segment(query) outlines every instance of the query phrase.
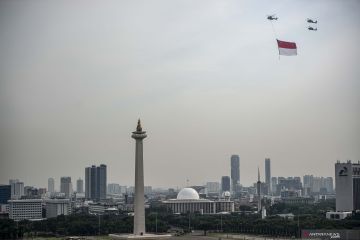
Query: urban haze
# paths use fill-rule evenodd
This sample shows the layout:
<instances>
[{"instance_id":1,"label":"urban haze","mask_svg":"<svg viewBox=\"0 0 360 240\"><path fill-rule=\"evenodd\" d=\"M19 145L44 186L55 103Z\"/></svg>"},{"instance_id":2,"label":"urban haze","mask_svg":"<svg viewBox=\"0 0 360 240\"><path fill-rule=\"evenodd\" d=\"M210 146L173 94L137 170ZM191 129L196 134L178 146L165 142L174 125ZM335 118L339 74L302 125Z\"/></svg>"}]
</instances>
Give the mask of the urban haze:
<instances>
[{"instance_id":1,"label":"urban haze","mask_svg":"<svg viewBox=\"0 0 360 240\"><path fill-rule=\"evenodd\" d=\"M74 180L85 177L84 167L103 164L107 165L107 182L130 186L134 185L134 141L131 137L139 117L148 136L144 141L144 163L145 185L156 187L184 187L188 185L201 185L209 181L220 181L221 177L230 175L230 156L235 154L240 156L240 183L247 186L257 181L257 167L261 172L261 181L265 181L264 158L271 158L271 176L302 176L306 174L334 177L334 165L337 160L360 160L360 47L360 1L270 1L218 1L97 1L90 4L86 1L0 1L0 184L8 184L9 179L19 179L29 185L46 187L49 176L55 178L55 188L59 191L59 178L68 175ZM279 58L275 38L297 42L298 56ZM309 16L318 19L318 32L308 31L306 20ZM274 24L274 30L265 15L275 13L280 17Z\"/></svg>"}]
</instances>

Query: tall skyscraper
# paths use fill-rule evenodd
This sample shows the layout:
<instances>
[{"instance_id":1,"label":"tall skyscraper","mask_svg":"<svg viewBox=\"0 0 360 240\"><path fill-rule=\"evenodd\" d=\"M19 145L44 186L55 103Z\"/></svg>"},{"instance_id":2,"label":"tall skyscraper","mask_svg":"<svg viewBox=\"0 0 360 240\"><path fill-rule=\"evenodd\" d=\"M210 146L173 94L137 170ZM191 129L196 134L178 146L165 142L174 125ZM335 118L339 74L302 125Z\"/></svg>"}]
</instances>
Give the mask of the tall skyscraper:
<instances>
[{"instance_id":1,"label":"tall skyscraper","mask_svg":"<svg viewBox=\"0 0 360 240\"><path fill-rule=\"evenodd\" d=\"M72 194L73 190L72 192L72 186L71 177L61 177L60 182L60 192L65 194L66 199L67 198L70 198Z\"/></svg>"},{"instance_id":2,"label":"tall skyscraper","mask_svg":"<svg viewBox=\"0 0 360 240\"><path fill-rule=\"evenodd\" d=\"M230 191L230 177L228 176L222 176L221 181L221 188L222 192L229 191Z\"/></svg>"},{"instance_id":3,"label":"tall skyscraper","mask_svg":"<svg viewBox=\"0 0 360 240\"><path fill-rule=\"evenodd\" d=\"M76 188L78 194L79 193L83 193L84 191L83 187L84 183L82 179L80 177L77 181L77 190Z\"/></svg>"},{"instance_id":4,"label":"tall skyscraper","mask_svg":"<svg viewBox=\"0 0 360 240\"><path fill-rule=\"evenodd\" d=\"M48 192L50 193L54 193L55 191L55 183L54 178L48 178Z\"/></svg>"},{"instance_id":5,"label":"tall skyscraper","mask_svg":"<svg viewBox=\"0 0 360 240\"><path fill-rule=\"evenodd\" d=\"M101 165L97 167L94 164L90 167L85 168L85 196L88 200L89 199L100 201L101 200L106 199L107 177L107 167L105 164L101 164Z\"/></svg>"},{"instance_id":6,"label":"tall skyscraper","mask_svg":"<svg viewBox=\"0 0 360 240\"><path fill-rule=\"evenodd\" d=\"M231 175L232 191L235 193L237 191L237 187L240 183L240 159L238 155L232 155L231 158Z\"/></svg>"},{"instance_id":7,"label":"tall skyscraper","mask_svg":"<svg viewBox=\"0 0 360 240\"><path fill-rule=\"evenodd\" d=\"M350 160L345 163L336 162L335 167L335 178L336 200L336 211L349 211L360 210L360 161L357 163L352 163Z\"/></svg>"},{"instance_id":8,"label":"tall skyscraper","mask_svg":"<svg viewBox=\"0 0 360 240\"><path fill-rule=\"evenodd\" d=\"M271 169L270 158L265 158L265 182L267 186L267 194L270 194L271 192L271 181L270 183L271 177Z\"/></svg>"}]
</instances>

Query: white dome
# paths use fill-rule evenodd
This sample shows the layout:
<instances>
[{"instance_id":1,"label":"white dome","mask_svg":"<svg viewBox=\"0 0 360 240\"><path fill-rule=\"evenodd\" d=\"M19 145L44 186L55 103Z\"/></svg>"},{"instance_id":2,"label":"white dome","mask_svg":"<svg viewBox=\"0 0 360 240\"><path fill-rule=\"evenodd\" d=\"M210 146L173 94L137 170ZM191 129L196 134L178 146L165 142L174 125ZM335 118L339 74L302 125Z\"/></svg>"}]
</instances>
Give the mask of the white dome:
<instances>
[{"instance_id":1,"label":"white dome","mask_svg":"<svg viewBox=\"0 0 360 240\"><path fill-rule=\"evenodd\" d=\"M191 188L184 188L178 193L177 198L177 199L182 200L197 200L199 199L199 195L195 189Z\"/></svg>"},{"instance_id":2,"label":"white dome","mask_svg":"<svg viewBox=\"0 0 360 240\"><path fill-rule=\"evenodd\" d=\"M228 191L224 191L226 192L223 192L223 197L230 197L231 195L232 194Z\"/></svg>"}]
</instances>

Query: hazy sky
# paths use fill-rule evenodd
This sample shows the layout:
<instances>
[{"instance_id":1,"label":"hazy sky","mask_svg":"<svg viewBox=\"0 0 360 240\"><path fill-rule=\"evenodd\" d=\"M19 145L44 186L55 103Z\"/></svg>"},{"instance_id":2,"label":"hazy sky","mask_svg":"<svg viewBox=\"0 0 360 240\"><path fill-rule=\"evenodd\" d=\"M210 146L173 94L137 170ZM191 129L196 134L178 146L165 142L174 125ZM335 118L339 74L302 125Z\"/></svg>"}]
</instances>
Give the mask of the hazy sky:
<instances>
[{"instance_id":1,"label":"hazy sky","mask_svg":"<svg viewBox=\"0 0 360 240\"><path fill-rule=\"evenodd\" d=\"M134 182L134 140L130 138L139 116L148 135L144 143L145 185L165 187L185 186L188 177L190 184L202 184L208 181L220 181L221 176L230 174L230 154L240 154L241 184L248 185L256 181L258 165L264 173L264 158L271 157L272 176L302 176L307 173L319 176L333 176L336 159L360 161L360 1L352 0L294 1L166 1L4 1L0 2L0 182L6 184L9 178L18 178L27 184L46 188L48 177L54 177L58 188L60 176L71 176L74 180L84 177L84 167L105 163L108 167L108 181L131 186ZM266 15L276 13L279 19L274 25L278 38L287 41L296 41L299 56L279 58L274 33ZM307 31L307 17L318 19L318 32Z\"/></svg>"}]
</instances>

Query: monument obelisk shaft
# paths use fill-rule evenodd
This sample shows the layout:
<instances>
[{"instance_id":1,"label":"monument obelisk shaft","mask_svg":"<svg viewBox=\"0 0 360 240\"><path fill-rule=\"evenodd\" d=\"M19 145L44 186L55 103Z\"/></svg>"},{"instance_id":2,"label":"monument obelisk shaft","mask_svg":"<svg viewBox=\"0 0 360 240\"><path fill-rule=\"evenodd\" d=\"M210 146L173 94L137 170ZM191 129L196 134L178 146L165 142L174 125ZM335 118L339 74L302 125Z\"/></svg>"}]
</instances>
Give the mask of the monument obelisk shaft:
<instances>
[{"instance_id":1,"label":"monument obelisk shaft","mask_svg":"<svg viewBox=\"0 0 360 240\"><path fill-rule=\"evenodd\" d=\"M143 157L143 139L147 137L146 132L142 130L140 119L138 121L137 127L135 132L133 132L132 137L136 140L135 159L135 188L134 211L134 235L145 235L145 218L144 195L144 180Z\"/></svg>"}]
</instances>

